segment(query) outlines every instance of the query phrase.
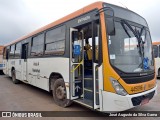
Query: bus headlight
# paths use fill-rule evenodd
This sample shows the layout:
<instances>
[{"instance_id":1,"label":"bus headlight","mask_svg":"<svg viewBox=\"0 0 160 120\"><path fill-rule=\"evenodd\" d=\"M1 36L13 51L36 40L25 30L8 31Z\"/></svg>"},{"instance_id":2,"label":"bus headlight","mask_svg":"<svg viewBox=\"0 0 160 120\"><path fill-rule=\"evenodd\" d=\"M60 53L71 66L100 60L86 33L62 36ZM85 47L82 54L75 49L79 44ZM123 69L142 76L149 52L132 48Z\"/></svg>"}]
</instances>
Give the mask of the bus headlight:
<instances>
[{"instance_id":1,"label":"bus headlight","mask_svg":"<svg viewBox=\"0 0 160 120\"><path fill-rule=\"evenodd\" d=\"M110 80L112 84L112 85L114 88L117 94L124 96L128 94L127 93L124 89L119 83L118 81L112 78L110 78Z\"/></svg>"}]
</instances>

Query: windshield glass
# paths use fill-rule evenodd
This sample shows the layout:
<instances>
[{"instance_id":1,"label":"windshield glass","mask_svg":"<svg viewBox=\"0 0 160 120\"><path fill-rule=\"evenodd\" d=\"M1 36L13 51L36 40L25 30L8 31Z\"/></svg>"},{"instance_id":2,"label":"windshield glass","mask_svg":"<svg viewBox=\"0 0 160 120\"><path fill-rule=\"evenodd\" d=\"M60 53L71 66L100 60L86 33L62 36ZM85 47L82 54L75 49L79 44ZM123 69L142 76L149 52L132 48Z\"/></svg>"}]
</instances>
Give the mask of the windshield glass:
<instances>
[{"instance_id":1,"label":"windshield glass","mask_svg":"<svg viewBox=\"0 0 160 120\"><path fill-rule=\"evenodd\" d=\"M126 21L124 22L122 21L118 21L120 22L115 22L115 35L109 36L108 42L109 44L109 53L110 61L112 65L120 70L128 73L129 72L142 72L152 70L154 69L153 63L152 48L151 40L150 35L148 30L147 30L143 27L137 27L138 25L137 26L131 25Z\"/></svg>"}]
</instances>

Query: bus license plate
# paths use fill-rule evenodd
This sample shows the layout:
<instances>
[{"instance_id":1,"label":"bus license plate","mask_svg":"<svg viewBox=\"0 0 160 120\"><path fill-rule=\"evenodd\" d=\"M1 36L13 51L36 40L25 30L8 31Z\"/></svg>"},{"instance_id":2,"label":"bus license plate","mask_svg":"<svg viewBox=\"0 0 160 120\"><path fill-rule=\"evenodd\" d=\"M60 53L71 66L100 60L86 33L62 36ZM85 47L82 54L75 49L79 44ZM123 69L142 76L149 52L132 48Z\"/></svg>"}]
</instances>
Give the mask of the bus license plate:
<instances>
[{"instance_id":1,"label":"bus license plate","mask_svg":"<svg viewBox=\"0 0 160 120\"><path fill-rule=\"evenodd\" d=\"M145 99L141 101L141 105L147 104L149 101L148 97L147 99Z\"/></svg>"}]
</instances>

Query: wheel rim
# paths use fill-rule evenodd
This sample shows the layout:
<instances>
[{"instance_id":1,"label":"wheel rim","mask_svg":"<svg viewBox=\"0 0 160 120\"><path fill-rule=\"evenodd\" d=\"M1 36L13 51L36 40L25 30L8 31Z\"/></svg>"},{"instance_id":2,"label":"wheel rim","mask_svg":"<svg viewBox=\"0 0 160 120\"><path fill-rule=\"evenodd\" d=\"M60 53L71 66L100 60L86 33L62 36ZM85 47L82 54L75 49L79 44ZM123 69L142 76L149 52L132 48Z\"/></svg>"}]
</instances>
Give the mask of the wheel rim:
<instances>
[{"instance_id":1,"label":"wheel rim","mask_svg":"<svg viewBox=\"0 0 160 120\"><path fill-rule=\"evenodd\" d=\"M56 97L60 100L64 100L66 96L65 88L63 86L59 86L58 88L57 86L56 93Z\"/></svg>"}]
</instances>

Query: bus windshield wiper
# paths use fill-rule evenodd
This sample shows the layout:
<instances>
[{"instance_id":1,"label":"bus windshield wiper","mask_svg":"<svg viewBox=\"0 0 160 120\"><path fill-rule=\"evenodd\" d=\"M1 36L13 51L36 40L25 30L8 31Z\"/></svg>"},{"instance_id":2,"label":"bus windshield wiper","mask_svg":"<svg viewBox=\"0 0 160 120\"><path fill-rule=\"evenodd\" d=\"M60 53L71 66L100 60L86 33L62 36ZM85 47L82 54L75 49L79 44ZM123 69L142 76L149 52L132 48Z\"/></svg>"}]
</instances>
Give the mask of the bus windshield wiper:
<instances>
[{"instance_id":1,"label":"bus windshield wiper","mask_svg":"<svg viewBox=\"0 0 160 120\"><path fill-rule=\"evenodd\" d=\"M140 32L135 29L135 31L128 22L124 20L121 20L121 24L122 26L129 38L131 38L131 37L126 28L125 25L129 28L137 39L138 43L137 47L139 48L139 54L141 58L141 62L142 61L138 67L144 68L143 67L144 53L144 46L143 46L145 42L143 42L141 35L142 35L144 28L145 27L142 28Z\"/></svg>"},{"instance_id":2,"label":"bus windshield wiper","mask_svg":"<svg viewBox=\"0 0 160 120\"><path fill-rule=\"evenodd\" d=\"M121 20L121 24L128 36L128 34L129 34L125 26L123 25L127 25L127 26L132 32L137 39L138 37L138 36L136 32L135 31L127 21L123 20ZM131 38L130 34L129 37Z\"/></svg>"},{"instance_id":3,"label":"bus windshield wiper","mask_svg":"<svg viewBox=\"0 0 160 120\"><path fill-rule=\"evenodd\" d=\"M125 25L129 28L137 39L138 43L139 51L140 56L142 56L141 43L141 42L138 32L132 28L130 24L126 21L125 20L121 20L121 24L122 26L129 38L131 38L131 37L126 28ZM143 31L141 29L141 35Z\"/></svg>"},{"instance_id":4,"label":"bus windshield wiper","mask_svg":"<svg viewBox=\"0 0 160 120\"><path fill-rule=\"evenodd\" d=\"M141 30L139 34L139 38L141 42L140 43L141 46L139 47L141 47L142 55L143 60L141 64L138 66L141 67L139 66L143 67L144 67L143 64L143 62L145 59L149 59L147 58L145 58L144 53L144 45L146 42L146 33L147 35L146 30L144 26L141 28ZM143 41L142 36L144 29L145 31L144 39Z\"/></svg>"},{"instance_id":5,"label":"bus windshield wiper","mask_svg":"<svg viewBox=\"0 0 160 120\"><path fill-rule=\"evenodd\" d=\"M131 37L127 30L122 22L121 23L122 26L129 38L131 38Z\"/></svg>"},{"instance_id":6,"label":"bus windshield wiper","mask_svg":"<svg viewBox=\"0 0 160 120\"><path fill-rule=\"evenodd\" d=\"M140 33L139 32L139 36L141 39L143 44L145 44L146 38L146 32L145 27L142 27ZM145 29L145 37L144 35L145 38L144 39L145 41L142 40L142 34Z\"/></svg>"}]
</instances>

